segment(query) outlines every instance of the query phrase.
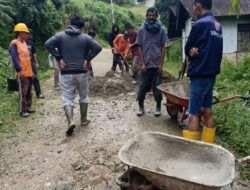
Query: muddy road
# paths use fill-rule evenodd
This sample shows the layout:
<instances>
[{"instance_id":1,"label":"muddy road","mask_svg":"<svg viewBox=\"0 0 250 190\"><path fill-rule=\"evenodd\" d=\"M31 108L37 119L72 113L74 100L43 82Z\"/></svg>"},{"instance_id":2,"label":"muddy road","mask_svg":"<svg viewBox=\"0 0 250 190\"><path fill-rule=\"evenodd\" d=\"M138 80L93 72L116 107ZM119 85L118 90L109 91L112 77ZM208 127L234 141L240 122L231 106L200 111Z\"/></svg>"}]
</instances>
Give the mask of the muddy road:
<instances>
[{"instance_id":1,"label":"muddy road","mask_svg":"<svg viewBox=\"0 0 250 190\"><path fill-rule=\"evenodd\" d=\"M43 88L45 92L46 98L44 99L35 100L34 105L36 112L28 118L21 119L16 124L18 129L16 134L8 135L0 140L0 190L77 190L84 189L103 190L107 181L112 190L120 189L115 184L115 178L126 169L119 160L117 154L119 150L126 140L135 135L141 132L148 131L158 131L178 135L182 134L180 130L176 125L176 122L168 118L165 108L161 117L156 118L152 115L155 107L152 94L148 96L145 104L146 110L145 117L139 118L135 114L137 110L136 93L136 88L127 93L124 93L114 96L110 94L103 96L99 93L91 93L91 102L89 108L89 117L92 122L86 127L81 127L80 124L78 100L76 100L75 119L77 127L73 136L69 138L65 138L66 123L59 92L53 91L53 82L52 77L43 83ZM104 49L101 54L93 62L93 66L96 76L104 76L111 66L112 57L109 49ZM119 72L115 77L119 79Z\"/></svg>"}]
</instances>

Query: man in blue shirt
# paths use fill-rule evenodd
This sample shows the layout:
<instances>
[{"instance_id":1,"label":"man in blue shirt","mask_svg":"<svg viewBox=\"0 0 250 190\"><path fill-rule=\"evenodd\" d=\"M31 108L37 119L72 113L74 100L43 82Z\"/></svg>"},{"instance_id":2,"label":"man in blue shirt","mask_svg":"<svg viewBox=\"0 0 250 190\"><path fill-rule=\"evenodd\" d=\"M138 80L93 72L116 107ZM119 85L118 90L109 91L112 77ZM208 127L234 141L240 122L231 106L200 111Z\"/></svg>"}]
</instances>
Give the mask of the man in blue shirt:
<instances>
[{"instance_id":1,"label":"man in blue shirt","mask_svg":"<svg viewBox=\"0 0 250 190\"><path fill-rule=\"evenodd\" d=\"M199 139L199 132L200 116L204 116L205 124L203 130L202 141L209 143L213 143L215 135L215 129L213 126L212 99L213 93L213 87L215 83L216 75L220 74L220 66L222 58L223 50L223 43L222 28L220 24L214 17L211 12L212 4L212 0L194 0L193 6L194 8L194 12L198 19L193 25L190 33L189 38L185 46L185 54L189 57L190 61L188 69L188 75L191 81L190 87L189 108L189 114L190 114L188 130L183 130L183 136L190 139L197 140Z\"/></svg>"}]
</instances>

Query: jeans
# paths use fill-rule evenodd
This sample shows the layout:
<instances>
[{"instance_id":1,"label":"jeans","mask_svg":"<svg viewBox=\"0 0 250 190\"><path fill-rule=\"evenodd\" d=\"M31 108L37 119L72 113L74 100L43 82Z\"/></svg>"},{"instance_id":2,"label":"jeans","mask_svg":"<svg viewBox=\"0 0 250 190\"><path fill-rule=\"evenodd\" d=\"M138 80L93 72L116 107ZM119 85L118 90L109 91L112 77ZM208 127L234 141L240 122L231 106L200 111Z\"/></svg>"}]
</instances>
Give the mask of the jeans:
<instances>
[{"instance_id":1,"label":"jeans","mask_svg":"<svg viewBox=\"0 0 250 190\"><path fill-rule=\"evenodd\" d=\"M204 108L211 109L212 107L213 91L213 87L215 83L215 77L209 77L205 78L191 78L190 89L189 105L189 109L188 111L191 116L193 115L196 116L200 114L202 109Z\"/></svg>"}]
</instances>

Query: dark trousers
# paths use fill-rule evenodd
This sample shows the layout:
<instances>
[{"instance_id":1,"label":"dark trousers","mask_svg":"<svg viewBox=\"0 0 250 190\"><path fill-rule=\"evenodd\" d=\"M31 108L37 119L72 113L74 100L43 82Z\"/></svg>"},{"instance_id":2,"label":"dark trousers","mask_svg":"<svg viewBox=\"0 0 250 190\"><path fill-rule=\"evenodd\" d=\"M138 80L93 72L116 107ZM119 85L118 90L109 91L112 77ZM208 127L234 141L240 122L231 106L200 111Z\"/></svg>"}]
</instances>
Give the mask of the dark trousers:
<instances>
[{"instance_id":1,"label":"dark trousers","mask_svg":"<svg viewBox=\"0 0 250 190\"><path fill-rule=\"evenodd\" d=\"M18 78L19 87L20 103L20 111L24 112L27 111L28 108L31 107L32 103L32 92L31 94L32 86L32 78L30 77L25 77L23 78Z\"/></svg>"},{"instance_id":2,"label":"dark trousers","mask_svg":"<svg viewBox=\"0 0 250 190\"><path fill-rule=\"evenodd\" d=\"M54 69L54 87L59 87L59 78L60 70L56 69Z\"/></svg>"},{"instance_id":3,"label":"dark trousers","mask_svg":"<svg viewBox=\"0 0 250 190\"><path fill-rule=\"evenodd\" d=\"M129 72L129 66L127 62L128 61L123 60L122 56L118 54L114 54L113 57L113 64L111 69L112 71L116 71L116 68L118 64L121 71L122 70L123 72L124 68L125 65L126 72ZM124 65L123 67L123 63Z\"/></svg>"},{"instance_id":4,"label":"dark trousers","mask_svg":"<svg viewBox=\"0 0 250 190\"><path fill-rule=\"evenodd\" d=\"M36 74L33 81L33 85L35 90L36 96L37 96L41 95L41 91L40 82Z\"/></svg>"},{"instance_id":5,"label":"dark trousers","mask_svg":"<svg viewBox=\"0 0 250 190\"><path fill-rule=\"evenodd\" d=\"M122 70L121 65L122 67L121 63L121 59L122 59L120 55L118 54L113 54L113 62L111 70L114 71L116 71L117 63L119 65L120 69L121 70Z\"/></svg>"},{"instance_id":6,"label":"dark trousers","mask_svg":"<svg viewBox=\"0 0 250 190\"><path fill-rule=\"evenodd\" d=\"M144 102L145 97L147 92L149 92L151 89L152 88L154 96L155 101L156 101L158 106L160 106L162 100L162 96L161 91L157 89L157 86L161 84L161 75L158 71L158 68L150 68L144 73L141 72L139 78L139 89L138 96L137 101L138 99L139 104Z\"/></svg>"},{"instance_id":7,"label":"dark trousers","mask_svg":"<svg viewBox=\"0 0 250 190\"><path fill-rule=\"evenodd\" d=\"M90 63L89 68L89 73L91 77L94 77L94 71L93 73L92 63Z\"/></svg>"},{"instance_id":8,"label":"dark trousers","mask_svg":"<svg viewBox=\"0 0 250 190\"><path fill-rule=\"evenodd\" d=\"M35 90L36 96L39 96L41 93L40 80L39 82L38 75L38 71L37 73L38 69L34 61L32 61L32 70L35 77L34 77L33 81L33 85Z\"/></svg>"}]
</instances>

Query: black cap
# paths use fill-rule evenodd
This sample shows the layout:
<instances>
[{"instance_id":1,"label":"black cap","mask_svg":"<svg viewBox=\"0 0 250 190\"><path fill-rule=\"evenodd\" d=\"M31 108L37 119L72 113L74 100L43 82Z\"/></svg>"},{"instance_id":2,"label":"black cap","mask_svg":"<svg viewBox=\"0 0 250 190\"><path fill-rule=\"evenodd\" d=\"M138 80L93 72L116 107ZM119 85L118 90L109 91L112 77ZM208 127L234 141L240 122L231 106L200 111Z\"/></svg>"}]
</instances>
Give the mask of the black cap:
<instances>
[{"instance_id":1,"label":"black cap","mask_svg":"<svg viewBox=\"0 0 250 190\"><path fill-rule=\"evenodd\" d=\"M76 16L74 17L70 20L70 24L77 27L81 29L82 28L83 28L85 24L83 18Z\"/></svg>"},{"instance_id":2,"label":"black cap","mask_svg":"<svg viewBox=\"0 0 250 190\"><path fill-rule=\"evenodd\" d=\"M33 34L33 30L31 28L27 29L30 31L27 33L32 34Z\"/></svg>"},{"instance_id":3,"label":"black cap","mask_svg":"<svg viewBox=\"0 0 250 190\"><path fill-rule=\"evenodd\" d=\"M96 32L92 29L90 31L89 29L88 35L94 37L96 36Z\"/></svg>"},{"instance_id":4,"label":"black cap","mask_svg":"<svg viewBox=\"0 0 250 190\"><path fill-rule=\"evenodd\" d=\"M124 26L126 30L131 29L129 28L133 28L132 24L128 22L127 23L126 22Z\"/></svg>"}]
</instances>

